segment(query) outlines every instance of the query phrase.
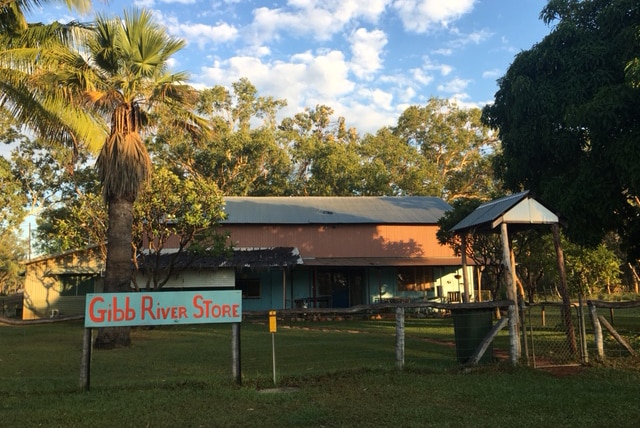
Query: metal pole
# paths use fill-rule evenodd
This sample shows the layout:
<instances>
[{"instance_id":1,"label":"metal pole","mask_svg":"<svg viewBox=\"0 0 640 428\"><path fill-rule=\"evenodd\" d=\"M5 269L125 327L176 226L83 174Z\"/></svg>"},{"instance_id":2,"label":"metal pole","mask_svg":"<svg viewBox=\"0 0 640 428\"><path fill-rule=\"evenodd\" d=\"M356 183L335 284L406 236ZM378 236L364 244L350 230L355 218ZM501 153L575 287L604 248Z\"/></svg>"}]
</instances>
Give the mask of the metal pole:
<instances>
[{"instance_id":1,"label":"metal pole","mask_svg":"<svg viewBox=\"0 0 640 428\"><path fill-rule=\"evenodd\" d=\"M581 353L581 363L586 364L589 360L586 339L586 327L584 317L582 293L581 290L578 294L578 303L579 301L578 310L580 339Z\"/></svg>"},{"instance_id":2,"label":"metal pole","mask_svg":"<svg viewBox=\"0 0 640 428\"><path fill-rule=\"evenodd\" d=\"M272 362L273 378L274 386L277 385L276 378L276 364L275 345L275 333L272 333Z\"/></svg>"}]
</instances>

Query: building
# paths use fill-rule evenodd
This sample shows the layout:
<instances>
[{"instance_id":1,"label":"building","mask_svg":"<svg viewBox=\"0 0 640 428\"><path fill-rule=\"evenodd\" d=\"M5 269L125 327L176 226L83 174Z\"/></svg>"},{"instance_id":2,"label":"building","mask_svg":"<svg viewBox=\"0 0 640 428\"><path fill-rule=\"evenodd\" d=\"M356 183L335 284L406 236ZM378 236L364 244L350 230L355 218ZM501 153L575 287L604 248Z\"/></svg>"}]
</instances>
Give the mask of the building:
<instances>
[{"instance_id":1,"label":"building","mask_svg":"<svg viewBox=\"0 0 640 428\"><path fill-rule=\"evenodd\" d=\"M327 307L340 308L386 301L403 301L425 299L461 300L461 259L454 255L451 248L440 245L436 238L437 222L450 207L442 199L431 197L226 197L225 208L228 218L221 225L229 235L235 252L229 259L217 258L202 259L165 285L164 289L209 288L213 287L238 288L242 290L244 311L307 307ZM82 252L40 258L27 262L24 318L84 312L60 303L73 297L79 302L83 293L100 290L101 260L90 262L92 256L77 256Z\"/></svg>"}]
</instances>

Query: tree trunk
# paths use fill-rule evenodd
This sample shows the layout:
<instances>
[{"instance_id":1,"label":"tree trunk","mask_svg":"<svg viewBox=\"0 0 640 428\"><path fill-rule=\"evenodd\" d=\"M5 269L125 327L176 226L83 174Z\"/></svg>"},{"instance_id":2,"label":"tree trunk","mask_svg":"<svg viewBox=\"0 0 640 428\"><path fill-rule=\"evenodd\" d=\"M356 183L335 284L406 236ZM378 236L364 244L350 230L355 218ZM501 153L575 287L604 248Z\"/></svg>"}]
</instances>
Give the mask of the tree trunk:
<instances>
[{"instance_id":1,"label":"tree trunk","mask_svg":"<svg viewBox=\"0 0 640 428\"><path fill-rule=\"evenodd\" d=\"M108 215L109 225L107 235L107 255L104 282L104 293L131 291L131 283L133 270L132 253L133 201L126 198L113 198L109 199ZM130 334L130 327L111 327L99 329L94 345L95 348L104 348L108 349L116 347L127 346L131 345Z\"/></svg>"}]
</instances>

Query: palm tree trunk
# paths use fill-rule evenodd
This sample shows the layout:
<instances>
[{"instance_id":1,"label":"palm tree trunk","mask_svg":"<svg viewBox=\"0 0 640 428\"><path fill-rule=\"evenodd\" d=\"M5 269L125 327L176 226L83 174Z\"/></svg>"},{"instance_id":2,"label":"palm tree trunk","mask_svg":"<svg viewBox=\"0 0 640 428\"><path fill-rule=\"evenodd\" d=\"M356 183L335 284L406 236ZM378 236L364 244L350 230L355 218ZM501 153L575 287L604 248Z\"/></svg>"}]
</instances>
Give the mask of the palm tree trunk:
<instances>
[{"instance_id":1,"label":"palm tree trunk","mask_svg":"<svg viewBox=\"0 0 640 428\"><path fill-rule=\"evenodd\" d=\"M112 197L109 201L108 213L109 225L107 235L107 256L104 283L104 293L132 291L131 287L132 273L133 275L132 249L133 201L126 198L118 198ZM95 348L111 348L131 345L130 332L130 327L110 327L99 329L94 345Z\"/></svg>"}]
</instances>

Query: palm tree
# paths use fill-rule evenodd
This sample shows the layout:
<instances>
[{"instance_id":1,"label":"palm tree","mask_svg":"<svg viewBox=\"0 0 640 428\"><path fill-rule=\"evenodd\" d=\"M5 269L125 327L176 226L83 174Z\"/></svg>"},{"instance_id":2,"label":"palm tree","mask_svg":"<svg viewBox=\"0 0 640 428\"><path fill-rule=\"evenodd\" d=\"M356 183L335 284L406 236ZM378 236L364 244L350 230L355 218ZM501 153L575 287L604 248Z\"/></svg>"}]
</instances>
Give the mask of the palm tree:
<instances>
[{"instance_id":1,"label":"palm tree","mask_svg":"<svg viewBox=\"0 0 640 428\"><path fill-rule=\"evenodd\" d=\"M79 43L90 29L76 22L61 24L57 22L45 25L40 23L31 24L26 22L24 13L35 7L45 3L65 2L69 8L83 12L89 11L91 0L0 0L0 106L5 106L18 122L32 129L40 138L54 146L61 144L72 144L76 150L79 144L84 144L95 153L100 147L107 129L99 118L97 118L77 104L68 102L64 86L52 85L48 77L49 71L57 69L57 65L51 56L52 53L72 48Z\"/></svg>"},{"instance_id":2,"label":"palm tree","mask_svg":"<svg viewBox=\"0 0 640 428\"><path fill-rule=\"evenodd\" d=\"M143 142L143 132L150 124L150 114L156 109L170 109L173 113L172 118L195 133L204 122L191 113L196 100L196 90L182 83L188 78L185 73L169 73L168 68L170 57L185 45L183 41L171 37L153 21L150 12L134 10L124 13L124 19L114 19L98 16L94 25L86 26L75 23L64 25L56 23L48 25L26 23L23 12L48 0L0 0L0 106L5 106L18 119L52 144L83 144L99 153L96 165L103 185L103 197L108 206L109 219L106 274L104 282L105 292L129 291L132 272L131 234L133 219L133 204L142 185L149 178L151 161ZM100 330L96 343L96 347L111 347L130 344L129 328ZM83 8L90 4L90 0L64 0L68 5Z\"/></svg>"},{"instance_id":3,"label":"palm tree","mask_svg":"<svg viewBox=\"0 0 640 428\"><path fill-rule=\"evenodd\" d=\"M96 165L103 188L103 197L108 206L107 256L104 283L104 292L130 291L132 274L132 243L133 205L143 184L150 178L151 160L143 140L143 132L151 125L150 114L156 110L169 108L174 112L173 118L195 128L199 121L191 112L196 100L196 91L183 83L187 78L186 73L171 73L168 69L170 57L184 46L184 41L171 37L153 21L150 12L143 10L125 11L122 19L114 19L98 16L93 37L88 40L85 52L59 59L66 65L57 77L79 88L92 108L110 118L110 129L98 157ZM129 328L110 328L100 330L95 343L96 347L129 346ZM84 57L88 60L78 67Z\"/></svg>"}]
</instances>

